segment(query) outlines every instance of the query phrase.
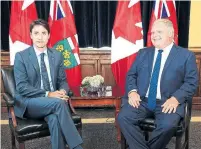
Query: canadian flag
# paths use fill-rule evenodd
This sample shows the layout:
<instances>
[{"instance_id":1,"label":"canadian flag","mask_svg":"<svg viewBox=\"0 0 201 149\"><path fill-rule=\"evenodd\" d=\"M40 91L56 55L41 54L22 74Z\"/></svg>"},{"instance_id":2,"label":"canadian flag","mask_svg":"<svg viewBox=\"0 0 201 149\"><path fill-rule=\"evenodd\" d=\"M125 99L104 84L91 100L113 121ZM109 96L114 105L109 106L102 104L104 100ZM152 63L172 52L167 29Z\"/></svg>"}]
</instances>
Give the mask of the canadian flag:
<instances>
[{"instance_id":1,"label":"canadian flag","mask_svg":"<svg viewBox=\"0 0 201 149\"><path fill-rule=\"evenodd\" d=\"M131 0L129 1L119 1L117 7L115 20L113 28L112 37L111 61L113 74L117 84L121 91L122 96L125 92L125 85L126 75L131 66L135 59L138 51L139 51L139 49L143 48L143 32L142 27L141 12L140 1L138 0Z\"/></svg>"},{"instance_id":2,"label":"canadian flag","mask_svg":"<svg viewBox=\"0 0 201 149\"><path fill-rule=\"evenodd\" d=\"M171 21L172 21L174 29L174 41L177 45L178 43L178 28L177 21L176 10L175 1L173 0L155 0L153 4L151 19L149 25L149 29L147 37L147 47L152 46L151 37L151 29L153 24L156 19L165 18L170 20Z\"/></svg>"},{"instance_id":3,"label":"canadian flag","mask_svg":"<svg viewBox=\"0 0 201 149\"><path fill-rule=\"evenodd\" d=\"M9 36L10 54L10 64L13 65L14 63L14 58L16 53L25 49L32 45L32 40L31 42L29 27L32 21L37 19L38 18L36 9L35 5L34 0L25 0L23 1L12 1L11 6L10 26L9 31Z\"/></svg>"}]
</instances>

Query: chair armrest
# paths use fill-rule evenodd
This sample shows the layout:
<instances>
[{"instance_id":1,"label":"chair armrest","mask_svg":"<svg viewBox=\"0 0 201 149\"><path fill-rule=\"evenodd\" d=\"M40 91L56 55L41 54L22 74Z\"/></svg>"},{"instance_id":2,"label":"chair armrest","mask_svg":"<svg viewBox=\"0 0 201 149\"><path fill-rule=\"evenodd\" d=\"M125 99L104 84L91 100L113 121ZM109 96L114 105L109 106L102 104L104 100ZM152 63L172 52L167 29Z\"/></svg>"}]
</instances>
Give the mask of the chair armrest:
<instances>
[{"instance_id":1,"label":"chair armrest","mask_svg":"<svg viewBox=\"0 0 201 149\"><path fill-rule=\"evenodd\" d=\"M13 107L14 105L14 101L12 97L8 94L7 93L3 93L3 98L5 101L7 106L9 107Z\"/></svg>"},{"instance_id":2,"label":"chair armrest","mask_svg":"<svg viewBox=\"0 0 201 149\"><path fill-rule=\"evenodd\" d=\"M68 95L70 98L75 94L70 90L69 89Z\"/></svg>"},{"instance_id":3,"label":"chair armrest","mask_svg":"<svg viewBox=\"0 0 201 149\"><path fill-rule=\"evenodd\" d=\"M68 101L70 109L72 113L77 114L72 104L71 98L70 97Z\"/></svg>"}]
</instances>

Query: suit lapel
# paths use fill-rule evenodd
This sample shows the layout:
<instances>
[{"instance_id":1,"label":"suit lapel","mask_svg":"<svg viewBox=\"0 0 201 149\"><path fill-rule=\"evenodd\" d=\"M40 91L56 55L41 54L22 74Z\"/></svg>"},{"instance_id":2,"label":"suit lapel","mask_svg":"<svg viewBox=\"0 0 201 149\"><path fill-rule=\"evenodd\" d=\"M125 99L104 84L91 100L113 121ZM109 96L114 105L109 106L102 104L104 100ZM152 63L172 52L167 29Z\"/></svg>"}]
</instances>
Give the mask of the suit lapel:
<instances>
[{"instance_id":1,"label":"suit lapel","mask_svg":"<svg viewBox=\"0 0 201 149\"><path fill-rule=\"evenodd\" d=\"M164 75L167 70L168 67L172 61L178 53L176 45L174 44L172 47L172 48L167 59L165 63L165 65L162 72L161 81L163 80ZM161 83L162 85L162 82Z\"/></svg>"},{"instance_id":2,"label":"suit lapel","mask_svg":"<svg viewBox=\"0 0 201 149\"><path fill-rule=\"evenodd\" d=\"M50 68L51 77L52 83L55 89L54 83L55 85L54 80L54 71L55 73L54 68L55 68L54 64L55 60L54 53L52 50L53 49L49 49L47 50L49 62Z\"/></svg>"},{"instance_id":3,"label":"suit lapel","mask_svg":"<svg viewBox=\"0 0 201 149\"><path fill-rule=\"evenodd\" d=\"M30 61L32 64L34 68L35 69L38 76L38 79L41 80L40 71L40 70L37 57L33 47L30 47L29 57Z\"/></svg>"}]
</instances>

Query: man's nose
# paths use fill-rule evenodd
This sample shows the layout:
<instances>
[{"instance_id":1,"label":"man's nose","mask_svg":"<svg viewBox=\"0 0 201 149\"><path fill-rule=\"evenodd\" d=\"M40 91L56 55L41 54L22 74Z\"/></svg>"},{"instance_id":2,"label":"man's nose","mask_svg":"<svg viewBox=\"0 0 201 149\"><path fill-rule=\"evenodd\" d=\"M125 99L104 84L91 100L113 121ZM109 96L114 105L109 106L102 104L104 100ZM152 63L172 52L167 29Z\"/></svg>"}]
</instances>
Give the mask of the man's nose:
<instances>
[{"instance_id":1,"label":"man's nose","mask_svg":"<svg viewBox=\"0 0 201 149\"><path fill-rule=\"evenodd\" d=\"M158 36L158 34L157 33L153 33L152 37L154 38Z\"/></svg>"},{"instance_id":2,"label":"man's nose","mask_svg":"<svg viewBox=\"0 0 201 149\"><path fill-rule=\"evenodd\" d=\"M38 38L39 39L43 39L43 35L39 35Z\"/></svg>"}]
</instances>

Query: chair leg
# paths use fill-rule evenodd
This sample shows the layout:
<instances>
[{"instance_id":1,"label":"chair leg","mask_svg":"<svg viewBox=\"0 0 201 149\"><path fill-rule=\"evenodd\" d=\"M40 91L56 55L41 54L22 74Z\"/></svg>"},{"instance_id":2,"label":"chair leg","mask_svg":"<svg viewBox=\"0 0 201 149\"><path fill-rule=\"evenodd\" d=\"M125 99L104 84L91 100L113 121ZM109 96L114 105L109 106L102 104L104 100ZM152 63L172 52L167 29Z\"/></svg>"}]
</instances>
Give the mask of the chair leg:
<instances>
[{"instance_id":1,"label":"chair leg","mask_svg":"<svg viewBox=\"0 0 201 149\"><path fill-rule=\"evenodd\" d=\"M25 149L25 143L23 142L21 143L19 143L19 149Z\"/></svg>"},{"instance_id":2,"label":"chair leg","mask_svg":"<svg viewBox=\"0 0 201 149\"><path fill-rule=\"evenodd\" d=\"M78 131L81 137L82 137L82 127L77 129L79 130Z\"/></svg>"},{"instance_id":3,"label":"chair leg","mask_svg":"<svg viewBox=\"0 0 201 149\"><path fill-rule=\"evenodd\" d=\"M182 138L182 134L181 136L177 136L176 138L176 142L175 149L181 149L181 147L182 143L181 145Z\"/></svg>"},{"instance_id":4,"label":"chair leg","mask_svg":"<svg viewBox=\"0 0 201 149\"><path fill-rule=\"evenodd\" d=\"M145 140L148 141L149 139L149 132L145 131L144 132Z\"/></svg>"},{"instance_id":5,"label":"chair leg","mask_svg":"<svg viewBox=\"0 0 201 149\"><path fill-rule=\"evenodd\" d=\"M16 149L15 137L13 132L12 131L11 129L10 133L11 131L11 141L12 149Z\"/></svg>"},{"instance_id":6,"label":"chair leg","mask_svg":"<svg viewBox=\"0 0 201 149\"><path fill-rule=\"evenodd\" d=\"M185 141L186 145L185 149L189 149L189 125L186 129L185 134Z\"/></svg>"}]
</instances>

